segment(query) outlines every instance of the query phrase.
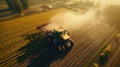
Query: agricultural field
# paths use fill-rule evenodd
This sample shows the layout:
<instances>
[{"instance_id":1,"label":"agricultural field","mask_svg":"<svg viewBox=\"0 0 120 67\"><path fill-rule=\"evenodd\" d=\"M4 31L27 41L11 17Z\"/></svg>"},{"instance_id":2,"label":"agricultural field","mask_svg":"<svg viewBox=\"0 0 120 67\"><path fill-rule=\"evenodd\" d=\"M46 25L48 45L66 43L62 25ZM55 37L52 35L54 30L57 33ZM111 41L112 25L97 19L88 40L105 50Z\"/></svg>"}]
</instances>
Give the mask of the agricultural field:
<instances>
[{"instance_id":1,"label":"agricultural field","mask_svg":"<svg viewBox=\"0 0 120 67\"><path fill-rule=\"evenodd\" d=\"M89 11L89 9L85 11L80 8L77 10L72 9L69 5L66 9L66 7L61 6L61 7L50 10L42 11L44 12L39 12L39 11L35 13L23 16L18 17L14 17L14 18L1 21L0 22L0 67L42 67L46 66L47 67L68 67L66 66L73 67L93 67L93 63L97 62L98 58L100 54L105 48L106 46L110 44L111 48L111 52L108 60L103 67L108 67L112 66L113 67L117 67L119 66L120 56L119 42L118 44L115 39L117 38L116 35L119 34L120 30L119 17L119 6L111 6L107 8L106 9L103 14L98 10L94 9ZM62 53L58 52L54 47L49 44L49 42L45 41L44 34L44 33L36 29L37 26L47 23L52 19L52 21L54 17L56 20L58 24L57 24L50 22L54 26L50 28L53 28L57 26L61 27L60 26L60 25L69 29L70 31L70 36L73 42L74 42L74 46L71 48ZM36 42L36 40L31 41L30 37L34 37L34 35L39 35L40 39L40 40ZM102 17L104 16L105 21L100 19L101 15ZM6 7L5 5L2 7ZM33 11L35 7L32 7L34 8ZM119 41L119 36L118 39Z\"/></svg>"},{"instance_id":2,"label":"agricultural field","mask_svg":"<svg viewBox=\"0 0 120 67\"><path fill-rule=\"evenodd\" d=\"M42 48L40 44L34 45L33 46L30 42L29 44L29 40L25 40L23 36L27 34L36 32L36 27L49 21L50 18L57 12L68 11L68 10L64 8L59 8L61 9L57 9L50 11L39 14L35 14L28 16L23 17L15 19L3 21L4 22L0 22L0 65L1 67L5 67L12 66L20 62L21 62L31 55L35 53L37 51L39 52Z\"/></svg>"}]
</instances>

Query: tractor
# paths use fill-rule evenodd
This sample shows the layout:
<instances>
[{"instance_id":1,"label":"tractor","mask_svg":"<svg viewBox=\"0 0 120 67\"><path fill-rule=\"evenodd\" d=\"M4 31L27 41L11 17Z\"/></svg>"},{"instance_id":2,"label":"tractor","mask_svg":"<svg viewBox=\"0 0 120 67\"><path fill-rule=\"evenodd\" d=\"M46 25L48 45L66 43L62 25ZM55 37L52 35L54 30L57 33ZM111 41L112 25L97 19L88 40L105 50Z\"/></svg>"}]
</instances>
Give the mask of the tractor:
<instances>
[{"instance_id":1,"label":"tractor","mask_svg":"<svg viewBox=\"0 0 120 67\"><path fill-rule=\"evenodd\" d=\"M61 30L56 29L58 30L54 29L50 31L47 36L48 41L52 43L52 45L58 49L60 51L64 51L68 49L66 48L69 48L73 46L73 42L70 38L69 33L69 31L63 29Z\"/></svg>"},{"instance_id":2,"label":"tractor","mask_svg":"<svg viewBox=\"0 0 120 67\"><path fill-rule=\"evenodd\" d=\"M74 43L73 42L70 37L69 33L70 32L62 27L61 27L57 29L53 29L48 31L49 30L44 30L45 33L46 31L46 38L49 43L53 46L59 50L57 51L63 52L61 51L65 51L73 46ZM37 27L37 29L40 29L42 27ZM44 25L41 26L44 27ZM43 31L43 28L42 29Z\"/></svg>"}]
</instances>

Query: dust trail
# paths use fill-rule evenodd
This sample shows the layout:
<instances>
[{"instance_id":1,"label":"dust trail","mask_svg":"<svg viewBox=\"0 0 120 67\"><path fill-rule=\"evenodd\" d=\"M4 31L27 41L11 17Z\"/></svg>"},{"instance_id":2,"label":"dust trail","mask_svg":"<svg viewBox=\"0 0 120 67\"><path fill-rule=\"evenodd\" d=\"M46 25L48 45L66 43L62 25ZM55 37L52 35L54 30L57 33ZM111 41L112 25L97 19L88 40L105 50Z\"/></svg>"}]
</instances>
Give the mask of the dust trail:
<instances>
[{"instance_id":1,"label":"dust trail","mask_svg":"<svg viewBox=\"0 0 120 67\"><path fill-rule=\"evenodd\" d=\"M105 17L104 19L103 13L105 8L112 4L119 4L120 2L120 1L116 0L114 0L114 3L113 0L90 0L94 2L94 6L89 8L89 10L85 11L85 13L80 15L80 14L72 12L68 12L58 13L51 18L49 22L52 22L50 24L45 27L48 29L50 29L62 27L69 29L73 30L71 29L77 29L81 27L86 24L94 24L98 22L105 22ZM86 1L88 0L84 0Z\"/></svg>"},{"instance_id":2,"label":"dust trail","mask_svg":"<svg viewBox=\"0 0 120 67\"><path fill-rule=\"evenodd\" d=\"M72 12L58 13L50 19L50 23L51 22L47 27L47 29L58 28L59 27L63 27L69 29L73 30L71 29L77 29L81 27L85 24L89 23L94 24L96 22L100 21L101 17L100 19L100 14L98 18L96 15L98 11L96 9L92 8L90 9L85 13L80 15L81 14L74 13Z\"/></svg>"}]
</instances>

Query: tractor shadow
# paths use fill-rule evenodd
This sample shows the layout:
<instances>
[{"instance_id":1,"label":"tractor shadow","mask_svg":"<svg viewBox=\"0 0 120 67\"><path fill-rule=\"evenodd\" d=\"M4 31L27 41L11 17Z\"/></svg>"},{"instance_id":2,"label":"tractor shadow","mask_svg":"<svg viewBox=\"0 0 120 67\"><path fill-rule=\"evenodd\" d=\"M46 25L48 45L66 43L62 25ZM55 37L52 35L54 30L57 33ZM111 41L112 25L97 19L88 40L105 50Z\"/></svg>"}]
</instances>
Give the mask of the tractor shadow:
<instances>
[{"instance_id":1,"label":"tractor shadow","mask_svg":"<svg viewBox=\"0 0 120 67\"><path fill-rule=\"evenodd\" d=\"M30 35L28 35L30 36L26 35L27 37L24 38L29 40L29 43L25 46L19 49L18 51L23 51L24 53L24 54L18 57L18 62L24 61L26 58L30 60L29 65L28 63L27 67L49 67L50 65L50 64L59 59L63 59L69 52L72 48L73 47L69 47L66 51L62 52L59 52L54 46L53 47L51 43L47 41L45 37L43 39L42 36L38 33ZM38 37L40 38L36 38L36 36Z\"/></svg>"}]
</instances>

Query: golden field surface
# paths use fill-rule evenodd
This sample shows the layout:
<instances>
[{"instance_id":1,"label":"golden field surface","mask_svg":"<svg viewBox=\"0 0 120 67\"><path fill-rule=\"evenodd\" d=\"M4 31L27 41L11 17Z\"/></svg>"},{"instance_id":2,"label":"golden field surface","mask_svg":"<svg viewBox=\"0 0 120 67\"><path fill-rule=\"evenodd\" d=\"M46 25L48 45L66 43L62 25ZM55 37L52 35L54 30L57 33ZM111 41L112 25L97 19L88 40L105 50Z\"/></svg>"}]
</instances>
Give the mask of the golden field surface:
<instances>
[{"instance_id":1,"label":"golden field surface","mask_svg":"<svg viewBox=\"0 0 120 67\"><path fill-rule=\"evenodd\" d=\"M22 37L23 35L33 32L37 31L36 30L35 28L41 24L43 24L49 21L49 20L52 16L58 12L67 11L69 10L64 8L60 8L58 9L57 9L45 12L39 14L35 14L28 16L23 17L15 19L9 20L4 21L0 22L0 67L8 66L6 67L14 65L19 62L18 59L18 57L22 56L23 54L24 56L24 51L25 50L21 51L18 50L24 46L26 46L29 41L28 40L24 40L24 37ZM33 46L30 46L29 48L30 50L28 51L32 52L30 51L35 49L32 48L35 48L34 44Z\"/></svg>"}]
</instances>

